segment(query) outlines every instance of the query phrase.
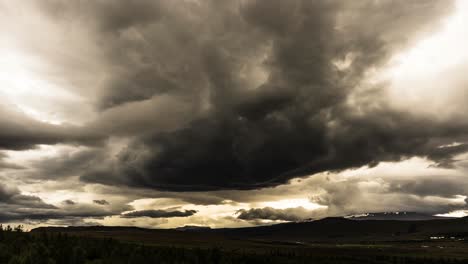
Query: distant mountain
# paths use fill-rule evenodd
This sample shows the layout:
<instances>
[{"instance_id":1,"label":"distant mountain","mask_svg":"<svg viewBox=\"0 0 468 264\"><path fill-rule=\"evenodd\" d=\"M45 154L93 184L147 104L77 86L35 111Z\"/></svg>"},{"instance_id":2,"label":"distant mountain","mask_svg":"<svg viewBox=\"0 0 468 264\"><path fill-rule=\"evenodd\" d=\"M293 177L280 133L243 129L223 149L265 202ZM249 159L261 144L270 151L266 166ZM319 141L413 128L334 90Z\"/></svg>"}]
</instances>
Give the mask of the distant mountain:
<instances>
[{"instance_id":1,"label":"distant mountain","mask_svg":"<svg viewBox=\"0 0 468 264\"><path fill-rule=\"evenodd\" d=\"M210 245L222 241L232 243L236 241L248 241L258 243L302 243L331 242L335 243L350 242L403 241L430 240L431 237L445 237L451 239L468 239L468 218L420 220L382 220L378 221L363 219L359 221L338 217L306 222L277 224L277 225L242 228L234 228L212 229L204 227L186 227L175 229L149 229L129 227L107 227L103 226L83 227L42 227L34 229L30 232L58 232L99 237L108 237L131 241L144 241L149 243L172 244L185 244ZM194 230L197 232L181 232L180 230Z\"/></svg>"},{"instance_id":2,"label":"distant mountain","mask_svg":"<svg viewBox=\"0 0 468 264\"><path fill-rule=\"evenodd\" d=\"M210 227L202 226L186 225L182 227L179 227L175 228L175 230L180 231L189 231L194 232L207 231L211 229Z\"/></svg>"},{"instance_id":3,"label":"distant mountain","mask_svg":"<svg viewBox=\"0 0 468 264\"><path fill-rule=\"evenodd\" d=\"M386 220L409 221L433 220L440 219L438 220L449 219L453 219L455 218L436 216L432 215L423 213L413 212L380 212L376 213L369 213L357 215L352 215L344 217L351 220Z\"/></svg>"}]
</instances>

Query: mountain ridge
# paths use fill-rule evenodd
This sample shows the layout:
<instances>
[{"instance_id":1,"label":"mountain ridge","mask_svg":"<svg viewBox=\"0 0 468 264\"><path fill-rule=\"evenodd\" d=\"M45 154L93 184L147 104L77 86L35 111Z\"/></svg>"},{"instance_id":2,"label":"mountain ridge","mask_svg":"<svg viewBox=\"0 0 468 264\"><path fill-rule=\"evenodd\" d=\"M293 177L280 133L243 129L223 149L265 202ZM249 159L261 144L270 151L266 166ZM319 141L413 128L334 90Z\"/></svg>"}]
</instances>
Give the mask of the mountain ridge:
<instances>
[{"instance_id":1,"label":"mountain ridge","mask_svg":"<svg viewBox=\"0 0 468 264\"><path fill-rule=\"evenodd\" d=\"M195 230L165 229L150 229L134 227L117 226L65 227L41 227L30 230L32 233L49 232L55 232L104 237L112 237L116 238L123 237L130 240L138 240L141 236L148 240L176 242L183 242L183 240L196 240L202 242L224 240L284 241L319 242L352 242L405 241L428 240L432 237L451 237L458 239L468 239L468 218L420 220L353 220L341 217L332 217L313 221L284 223L266 226L235 228L223 228L217 229L199 228Z\"/></svg>"}]
</instances>

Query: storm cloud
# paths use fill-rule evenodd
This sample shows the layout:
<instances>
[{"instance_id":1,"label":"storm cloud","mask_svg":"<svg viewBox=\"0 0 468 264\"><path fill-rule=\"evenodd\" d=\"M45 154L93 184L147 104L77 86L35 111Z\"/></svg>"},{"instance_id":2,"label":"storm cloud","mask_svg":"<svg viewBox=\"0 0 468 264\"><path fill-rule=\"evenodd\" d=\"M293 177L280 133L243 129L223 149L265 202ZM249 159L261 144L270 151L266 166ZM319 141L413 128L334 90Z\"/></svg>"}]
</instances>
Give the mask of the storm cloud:
<instances>
[{"instance_id":1,"label":"storm cloud","mask_svg":"<svg viewBox=\"0 0 468 264\"><path fill-rule=\"evenodd\" d=\"M123 214L121 217L128 218L148 217L153 218L162 218L181 217L186 217L191 216L197 213L197 211L195 210L174 211L168 210L143 210L139 211L135 211Z\"/></svg>"},{"instance_id":2,"label":"storm cloud","mask_svg":"<svg viewBox=\"0 0 468 264\"><path fill-rule=\"evenodd\" d=\"M64 143L80 145L95 145L101 142L104 137L98 133L78 127L68 125L60 126L53 125L38 121L29 117L13 105L7 105L0 102L0 123L2 126L0 133L0 150L21 150L34 148L40 144L52 144Z\"/></svg>"},{"instance_id":3,"label":"storm cloud","mask_svg":"<svg viewBox=\"0 0 468 264\"><path fill-rule=\"evenodd\" d=\"M22 207L27 208L32 208L53 209L57 207L46 203L42 201L39 197L30 195L23 195L17 188L9 186L0 185L0 204L5 207L10 206Z\"/></svg>"},{"instance_id":4,"label":"storm cloud","mask_svg":"<svg viewBox=\"0 0 468 264\"><path fill-rule=\"evenodd\" d=\"M410 44L422 34L437 26L433 18L449 13L452 7L444 1L426 1L408 3L389 1L366 1L358 3L339 1L293 1L286 4L280 1L253 1L236 3L221 1L186 2L177 6L161 0L157 6L145 3L145 10L154 9L154 16L143 15L133 20L120 14L121 8L91 8L103 14L93 18L97 39L109 44L110 61L125 65L123 74L110 75L109 83L102 88L105 93L99 104L102 109L117 109L131 102L147 102L164 95L188 106L192 111L182 123L165 128L143 126L118 157L82 174L83 181L178 191L230 189L253 189L283 184L292 178L324 171L345 169L413 156L425 156L447 165L459 150L435 151L439 146L464 136L467 130L467 122L434 119L392 108L383 99L382 83L370 88L364 81L367 71L383 66L394 52ZM119 50L127 50L126 55L114 56ZM417 17L418 13L431 14ZM392 12L376 12L384 9ZM173 118L179 119L175 111ZM343 66L346 59L349 65Z\"/></svg>"},{"instance_id":5,"label":"storm cloud","mask_svg":"<svg viewBox=\"0 0 468 264\"><path fill-rule=\"evenodd\" d=\"M248 220L270 220L293 221L309 220L323 216L322 212L308 210L302 207L282 209L277 209L270 207L263 208L253 208L248 210L242 209L236 212L238 213L237 219Z\"/></svg>"},{"instance_id":6,"label":"storm cloud","mask_svg":"<svg viewBox=\"0 0 468 264\"><path fill-rule=\"evenodd\" d=\"M56 206L45 202L39 197L32 195L26 195L21 193L17 188L0 184L0 222L5 223L9 222L36 223L46 223L52 220L60 220L62 224L70 223L83 220L87 218L101 219L107 216L119 215L121 213L133 209L132 207L127 205L112 207L107 207L103 208L102 205L108 205L108 203L97 206L91 204L77 203L71 200L64 200L60 206Z\"/></svg>"},{"instance_id":7,"label":"storm cloud","mask_svg":"<svg viewBox=\"0 0 468 264\"><path fill-rule=\"evenodd\" d=\"M93 200L93 203L100 205L107 205L110 203L108 201L104 200Z\"/></svg>"},{"instance_id":8,"label":"storm cloud","mask_svg":"<svg viewBox=\"0 0 468 264\"><path fill-rule=\"evenodd\" d=\"M468 182L462 177L467 170L468 132L466 64L463 56L436 74L425 73L430 63L425 63L424 74L402 81L392 67L402 60L419 56L403 53L447 27L447 21L459 8L458 2L443 0L403 1L382 0L344 1L271 0L91 1L36 0L14 4L0 0L0 157L0 180L11 187L0 187L0 220L7 221L56 219L63 223L88 219L106 219L114 224L129 223L140 217L147 225L192 220L203 224L208 217L212 223L253 223L258 220L296 221L328 215L338 215L381 210L406 210L439 213L465 209ZM381 164L401 164L415 159L424 161L425 170L402 174L373 173L347 177L345 173L378 170ZM286 202L289 208L270 206L264 202L291 199L322 205L327 209L311 210ZM419 64L408 62L406 72ZM428 49L418 49L426 58Z\"/></svg>"}]
</instances>

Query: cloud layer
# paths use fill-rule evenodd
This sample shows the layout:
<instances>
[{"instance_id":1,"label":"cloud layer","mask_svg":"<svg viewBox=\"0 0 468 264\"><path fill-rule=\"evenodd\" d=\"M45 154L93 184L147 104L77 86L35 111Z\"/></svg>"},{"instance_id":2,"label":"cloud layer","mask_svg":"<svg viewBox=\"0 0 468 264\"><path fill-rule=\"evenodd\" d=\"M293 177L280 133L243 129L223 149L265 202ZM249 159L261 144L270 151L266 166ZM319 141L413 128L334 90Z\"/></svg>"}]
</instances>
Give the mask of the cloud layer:
<instances>
[{"instance_id":1,"label":"cloud layer","mask_svg":"<svg viewBox=\"0 0 468 264\"><path fill-rule=\"evenodd\" d=\"M135 211L123 214L122 217L127 218L149 217L152 218L162 218L181 217L185 217L194 215L197 211L195 210L176 211L166 210L142 210L140 211Z\"/></svg>"},{"instance_id":2,"label":"cloud layer","mask_svg":"<svg viewBox=\"0 0 468 264\"><path fill-rule=\"evenodd\" d=\"M186 2L178 4L162 1L155 3L143 1L129 3L128 7L105 2L70 4L53 1L43 7L46 13L61 22L65 16L72 19L71 26L81 25L89 30L97 42L106 43L100 63L107 76L97 87L102 93L95 105L104 113L90 126L96 129L109 117L116 121L105 127L117 135L130 134L129 146L122 150L117 158L104 161L103 165L85 172L82 177L83 181L178 191L229 189L252 189L283 184L292 178L323 171L344 169L417 155L447 161L455 153L448 151L433 156L434 149L466 134L466 123L449 120L435 120L409 112L394 109L381 99L383 92L379 87L368 87L365 81L369 71L384 66L392 54L408 45L436 25L433 18L444 15L453 9L446 1L399 3L389 1L352 3L337 1L316 2L296 1L286 4L280 1L222 2ZM131 121L115 117L115 113L137 116L144 121L145 111L151 111L168 100L181 106L179 111L168 112L166 117L158 116L148 122Z\"/></svg>"},{"instance_id":3,"label":"cloud layer","mask_svg":"<svg viewBox=\"0 0 468 264\"><path fill-rule=\"evenodd\" d=\"M0 105L0 179L15 188L0 188L0 201L5 210L0 217L4 221L27 219L94 219L117 218L121 220L170 218L174 223L182 218L207 223L255 221L260 219L294 221L325 215L335 215L358 212L357 204L368 210L403 208L438 213L465 209L463 199L468 189L460 176L467 169L461 160L467 151L468 120L466 114L466 78L462 78L463 64L441 75L402 85L385 75L396 55L437 31L455 10L454 2L443 0L413 1L307 1L303 0L203 1L65 1L59 0L33 1L13 5L0 1L0 57L17 53L30 55L14 57L22 77L30 77L31 82L22 82L14 75L0 75L1 83L16 85L0 88L0 96L6 98ZM431 165L426 171L441 173L423 177L424 173L413 171L411 176L363 174L355 178L342 176L351 170L363 167L371 171L383 162L403 162L415 156ZM328 207L317 211L297 206L274 208L260 203L283 198L309 198L310 202ZM130 204L146 199L168 199L176 204L165 206L155 204L134 208ZM442 90L449 94L440 101L436 111L426 92ZM405 96L404 89L419 92L421 99L415 104ZM60 119L59 125L46 121L52 116ZM17 65L5 59L3 68ZM210 205L222 211L219 215L211 211ZM33 25L45 34L32 32ZM14 89L29 91L37 98ZM381 204L374 204L368 199L377 199Z\"/></svg>"}]
</instances>

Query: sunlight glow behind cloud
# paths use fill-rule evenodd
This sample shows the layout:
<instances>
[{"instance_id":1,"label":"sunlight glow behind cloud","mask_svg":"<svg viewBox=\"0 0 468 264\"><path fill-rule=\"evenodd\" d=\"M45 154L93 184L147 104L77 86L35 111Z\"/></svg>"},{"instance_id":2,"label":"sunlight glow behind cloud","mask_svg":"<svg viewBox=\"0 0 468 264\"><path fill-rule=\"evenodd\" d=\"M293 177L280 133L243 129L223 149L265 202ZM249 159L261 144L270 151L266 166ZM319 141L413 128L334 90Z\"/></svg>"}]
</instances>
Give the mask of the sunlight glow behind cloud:
<instances>
[{"instance_id":1,"label":"sunlight glow behind cloud","mask_svg":"<svg viewBox=\"0 0 468 264\"><path fill-rule=\"evenodd\" d=\"M261 203L261 206L267 207L271 207L277 209L285 209L289 208L302 207L309 210L313 210L326 207L312 202L308 199L303 198L299 198L297 199L286 199Z\"/></svg>"},{"instance_id":2,"label":"sunlight glow behind cloud","mask_svg":"<svg viewBox=\"0 0 468 264\"><path fill-rule=\"evenodd\" d=\"M427 38L423 39L408 51L397 55L393 60L394 67L390 69L389 74L393 80L404 80L418 78L424 78L433 74L437 74L450 67L465 62L468 58L468 52L466 48L468 45L468 1L458 0L456 6L456 10L454 14L444 19L443 26Z\"/></svg>"},{"instance_id":3,"label":"sunlight glow behind cloud","mask_svg":"<svg viewBox=\"0 0 468 264\"><path fill-rule=\"evenodd\" d=\"M65 122L71 123L71 120L65 120L62 113L58 112L58 110L64 102L78 102L80 98L49 80L47 76L40 75L47 66L37 58L18 49L13 46L0 41L0 81L2 84L0 88L0 95L4 101L11 103L28 116L42 122L59 125Z\"/></svg>"}]
</instances>

